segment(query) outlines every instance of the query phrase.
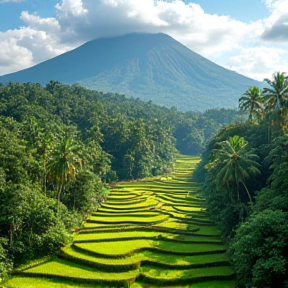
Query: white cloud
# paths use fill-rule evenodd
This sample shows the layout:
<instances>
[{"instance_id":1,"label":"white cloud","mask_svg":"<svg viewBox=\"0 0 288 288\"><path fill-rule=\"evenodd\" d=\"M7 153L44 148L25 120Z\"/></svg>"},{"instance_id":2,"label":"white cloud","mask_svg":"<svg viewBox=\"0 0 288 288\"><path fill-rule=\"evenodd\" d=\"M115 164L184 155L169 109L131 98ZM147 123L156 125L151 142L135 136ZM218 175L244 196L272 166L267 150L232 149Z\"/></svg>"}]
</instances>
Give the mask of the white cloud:
<instances>
[{"instance_id":1,"label":"white cloud","mask_svg":"<svg viewBox=\"0 0 288 288\"><path fill-rule=\"evenodd\" d=\"M57 20L58 19L52 18L54 17L48 18L42 18L36 14L29 14L26 10L21 13L20 19L22 19L24 23L26 23L28 27L37 31L43 31L48 34L55 34L55 37L60 31L60 26Z\"/></svg>"},{"instance_id":2,"label":"white cloud","mask_svg":"<svg viewBox=\"0 0 288 288\"><path fill-rule=\"evenodd\" d=\"M269 9L270 9L271 13L270 17L269 18L264 20L264 30L261 36L262 39L269 42L288 42L288 0L266 0L266 4Z\"/></svg>"},{"instance_id":3,"label":"white cloud","mask_svg":"<svg viewBox=\"0 0 288 288\"><path fill-rule=\"evenodd\" d=\"M23 27L19 29L9 30L4 33L0 33L0 45L1 49L0 62L0 75L14 72L29 67L65 52L71 49L71 46L63 44L59 44L56 34L46 32L46 31L34 29L30 27Z\"/></svg>"},{"instance_id":4,"label":"white cloud","mask_svg":"<svg viewBox=\"0 0 288 288\"><path fill-rule=\"evenodd\" d=\"M57 18L62 29L63 33L62 41L72 43L77 39L84 41L96 38L122 35L133 32L164 32L188 46L195 51L207 56L213 53L230 50L238 46L241 39L249 30L249 25L226 16L210 15L204 12L202 8L197 4L192 3L186 4L182 1L159 1L156 5L154 0L90 0L82 0L75 1L67 0L63 0L61 6L59 3L56 7L58 11Z\"/></svg>"},{"instance_id":5,"label":"white cloud","mask_svg":"<svg viewBox=\"0 0 288 288\"><path fill-rule=\"evenodd\" d=\"M81 16L87 14L88 10L84 8L83 9L83 5L82 0L63 0L61 6L58 2L55 7L60 11L65 14L66 17L77 16Z\"/></svg>"},{"instance_id":6,"label":"white cloud","mask_svg":"<svg viewBox=\"0 0 288 288\"><path fill-rule=\"evenodd\" d=\"M24 48L32 53L32 61L28 62L32 65L69 50L91 39L102 37L116 36L134 32L163 32L168 34L193 50L205 56L231 50L238 46L241 39L250 28L247 24L232 19L226 16L210 15L204 12L198 4L185 4L181 0L169 1L158 1L156 5L154 0L64 0L55 6L57 14L55 18L42 18L36 14L30 14L24 10L20 17L27 26L17 30L8 31L2 35L2 41L10 38L14 39L14 47L18 49ZM1 64L0 74L4 74L3 70L9 71L9 67L4 68ZM11 66L11 72L15 70L15 66Z\"/></svg>"},{"instance_id":7,"label":"white cloud","mask_svg":"<svg viewBox=\"0 0 288 288\"><path fill-rule=\"evenodd\" d=\"M242 50L239 55L230 58L229 65L229 69L234 70L239 73L260 81L263 81L263 79L268 77L276 71L287 71L288 63L288 51L284 49L280 48L274 48L262 46L258 47L248 48Z\"/></svg>"},{"instance_id":8,"label":"white cloud","mask_svg":"<svg viewBox=\"0 0 288 288\"><path fill-rule=\"evenodd\" d=\"M0 34L0 46L10 43L11 47L11 53L6 52L5 61L1 62L4 57L0 58L0 74L12 72L20 68L28 67L72 49L87 41L96 38L122 35L133 32L149 32L153 33L162 32L168 34L194 51L223 65L223 58L226 57L225 64L227 61L228 53L234 55L231 59L229 65L238 72L259 79L271 71L278 70L272 65L280 65L281 61L277 57L286 56L283 48L272 50L280 55L270 58L271 48L264 46L263 41L273 41L277 38L283 40L283 30L286 26L285 17L287 0L266 0L266 4L271 12L270 17L253 23L246 23L224 16L207 14L198 4L193 3L187 4L179 0L167 0L160 1L148 0L63 0L55 6L57 16L48 18L43 18L36 14L30 14L24 10L20 17L26 26L18 29L8 31ZM13 50L23 56L25 60L19 62L17 66L15 60L18 56L13 55ZM256 46L263 45L259 48L248 48L250 44ZM11 63L7 60L11 56ZM261 71L258 67L263 67Z\"/></svg>"},{"instance_id":9,"label":"white cloud","mask_svg":"<svg viewBox=\"0 0 288 288\"><path fill-rule=\"evenodd\" d=\"M16 40L12 38L8 39L6 39L2 41L0 40L1 49L0 58L1 68L0 75L3 74L9 73L13 71L16 71L21 70L32 65L32 52L30 51L26 48L18 46ZM0 34L0 39L1 37L1 32Z\"/></svg>"}]
</instances>

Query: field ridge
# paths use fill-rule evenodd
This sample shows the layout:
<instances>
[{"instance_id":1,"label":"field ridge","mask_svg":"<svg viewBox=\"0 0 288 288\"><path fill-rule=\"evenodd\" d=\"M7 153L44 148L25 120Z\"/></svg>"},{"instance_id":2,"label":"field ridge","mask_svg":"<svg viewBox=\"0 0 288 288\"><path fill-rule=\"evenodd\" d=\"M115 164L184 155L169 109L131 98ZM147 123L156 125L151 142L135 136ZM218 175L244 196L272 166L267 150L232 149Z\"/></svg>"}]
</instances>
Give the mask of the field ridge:
<instances>
[{"instance_id":1,"label":"field ridge","mask_svg":"<svg viewBox=\"0 0 288 288\"><path fill-rule=\"evenodd\" d=\"M205 287L217 287L216 283L227 283L222 287L232 287L235 275L226 253L226 247L222 241L220 232L216 225L210 220L205 207L205 201L199 194L199 186L193 179L193 172L200 159L187 156L179 156L175 162L174 173L160 177L127 183L120 183L111 189L111 193L106 203L90 216L79 231L74 237L73 243L61 249L61 253L57 257L17 271L9 283L10 287L96 287L143 287L173 285L173 287L200 287L205 284ZM35 279L37 286L30 285ZM22 286L15 285L22 280Z\"/></svg>"}]
</instances>

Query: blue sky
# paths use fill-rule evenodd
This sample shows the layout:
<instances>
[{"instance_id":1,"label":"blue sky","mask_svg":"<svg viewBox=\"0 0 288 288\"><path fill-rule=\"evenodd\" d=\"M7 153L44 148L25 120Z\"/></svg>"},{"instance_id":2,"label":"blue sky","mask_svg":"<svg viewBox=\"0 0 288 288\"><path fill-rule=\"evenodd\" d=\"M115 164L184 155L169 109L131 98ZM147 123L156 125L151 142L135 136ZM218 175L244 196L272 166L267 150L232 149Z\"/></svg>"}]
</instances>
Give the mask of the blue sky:
<instances>
[{"instance_id":1,"label":"blue sky","mask_svg":"<svg viewBox=\"0 0 288 288\"><path fill-rule=\"evenodd\" d=\"M204 10L204 11L210 14L228 15L235 19L247 22L251 21L255 21L269 16L269 12L264 2L260 0L229 0L231 1L223 0L202 0L193 2L199 4ZM47 1L39 0L25 0L27 1L15 2L11 1L3 3L0 7L0 18L5 20L0 22L0 31L5 31L9 29L16 29L23 25L23 22L20 17L22 11L27 10L30 14L35 12L42 17L51 17L55 16L55 5L61 1L57 0L51 0ZM244 9L244 7L250 7L250 9ZM186 3L192 2L187 0Z\"/></svg>"},{"instance_id":2,"label":"blue sky","mask_svg":"<svg viewBox=\"0 0 288 288\"><path fill-rule=\"evenodd\" d=\"M199 4L203 8L206 13L213 14L215 13L219 15L228 15L232 18L238 20L246 22L255 21L269 16L269 12L264 2L260 0L202 0L193 2ZM249 9L245 9L245 7L249 7Z\"/></svg>"},{"instance_id":3,"label":"blue sky","mask_svg":"<svg viewBox=\"0 0 288 288\"><path fill-rule=\"evenodd\" d=\"M26 10L30 13L36 12L43 17L51 17L55 16L55 4L60 1L51 0L47 1L39 0L30 0L24 1L17 3L13 2L9 2L1 3L1 0L0 1L0 31L4 32L9 29L16 29L23 25L23 21L20 18L21 12Z\"/></svg>"},{"instance_id":4,"label":"blue sky","mask_svg":"<svg viewBox=\"0 0 288 288\"><path fill-rule=\"evenodd\" d=\"M260 80L270 76L276 71L288 72L288 0L201 0L197 1L163 0L51 0L47 1L39 0L0 0L0 75L6 74L26 68L70 50L93 38L115 36L132 32L162 32L168 34L185 45L192 50L220 65L252 78Z\"/></svg>"}]
</instances>

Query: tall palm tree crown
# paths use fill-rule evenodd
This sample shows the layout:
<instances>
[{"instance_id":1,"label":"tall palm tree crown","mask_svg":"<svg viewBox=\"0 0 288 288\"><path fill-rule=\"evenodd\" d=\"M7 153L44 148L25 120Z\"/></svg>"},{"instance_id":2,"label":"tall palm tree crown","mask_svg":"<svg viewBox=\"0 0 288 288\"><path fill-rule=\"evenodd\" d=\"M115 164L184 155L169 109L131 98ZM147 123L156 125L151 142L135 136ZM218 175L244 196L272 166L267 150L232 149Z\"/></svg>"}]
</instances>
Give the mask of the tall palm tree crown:
<instances>
[{"instance_id":1,"label":"tall palm tree crown","mask_svg":"<svg viewBox=\"0 0 288 288\"><path fill-rule=\"evenodd\" d=\"M216 184L221 190L221 186L225 185L227 186L235 184L237 188L238 200L240 200L239 183L243 185L246 191L250 201L252 201L252 198L245 183L247 179L260 173L260 169L259 171L260 164L250 158L256 158L258 156L247 151L247 146L248 142L243 139L245 138L236 135L227 139L229 140L223 141L218 143L219 148L213 150L212 158L213 160L205 167L209 170L210 167L216 168L217 172L217 175L215 179Z\"/></svg>"},{"instance_id":2,"label":"tall palm tree crown","mask_svg":"<svg viewBox=\"0 0 288 288\"><path fill-rule=\"evenodd\" d=\"M271 88L265 88L263 89L263 93L265 97L267 105L267 109L270 110L283 108L287 108L288 106L288 78L286 77L284 72L276 72L273 76L272 80L266 78L266 79L263 80L268 83Z\"/></svg>"},{"instance_id":3,"label":"tall palm tree crown","mask_svg":"<svg viewBox=\"0 0 288 288\"><path fill-rule=\"evenodd\" d=\"M55 183L57 185L58 211L59 209L59 205L61 192L64 187L69 181L69 180L74 178L76 174L76 167L77 165L81 167L81 160L76 154L79 149L77 145L73 144L72 140L69 138L65 138L55 147L52 153L50 162L47 167L50 181Z\"/></svg>"},{"instance_id":4,"label":"tall palm tree crown","mask_svg":"<svg viewBox=\"0 0 288 288\"><path fill-rule=\"evenodd\" d=\"M245 92L239 100L239 107L240 109L249 113L249 120L251 121L254 115L256 116L260 116L260 115L264 109L263 102L262 92L258 87L252 86Z\"/></svg>"}]
</instances>

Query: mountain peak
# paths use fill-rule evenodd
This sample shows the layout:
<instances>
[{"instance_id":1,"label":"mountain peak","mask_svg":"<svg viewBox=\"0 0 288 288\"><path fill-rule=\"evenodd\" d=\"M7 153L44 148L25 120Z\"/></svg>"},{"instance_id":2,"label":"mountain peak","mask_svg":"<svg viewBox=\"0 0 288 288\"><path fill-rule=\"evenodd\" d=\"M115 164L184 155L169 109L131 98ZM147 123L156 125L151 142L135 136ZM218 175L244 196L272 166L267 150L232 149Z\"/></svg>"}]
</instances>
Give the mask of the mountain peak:
<instances>
[{"instance_id":1,"label":"mountain peak","mask_svg":"<svg viewBox=\"0 0 288 288\"><path fill-rule=\"evenodd\" d=\"M240 96L246 91L248 86L259 86L261 83L221 67L192 51L168 35L161 33L154 34L146 33L133 33L120 36L96 39L88 42L75 49L27 69L0 77L0 81L31 82L38 82L44 85L53 80L69 84L78 83L88 88L106 92L115 92L146 100L151 100L155 103L168 107L176 106L180 110L204 110L217 107L236 107Z\"/></svg>"}]
</instances>

